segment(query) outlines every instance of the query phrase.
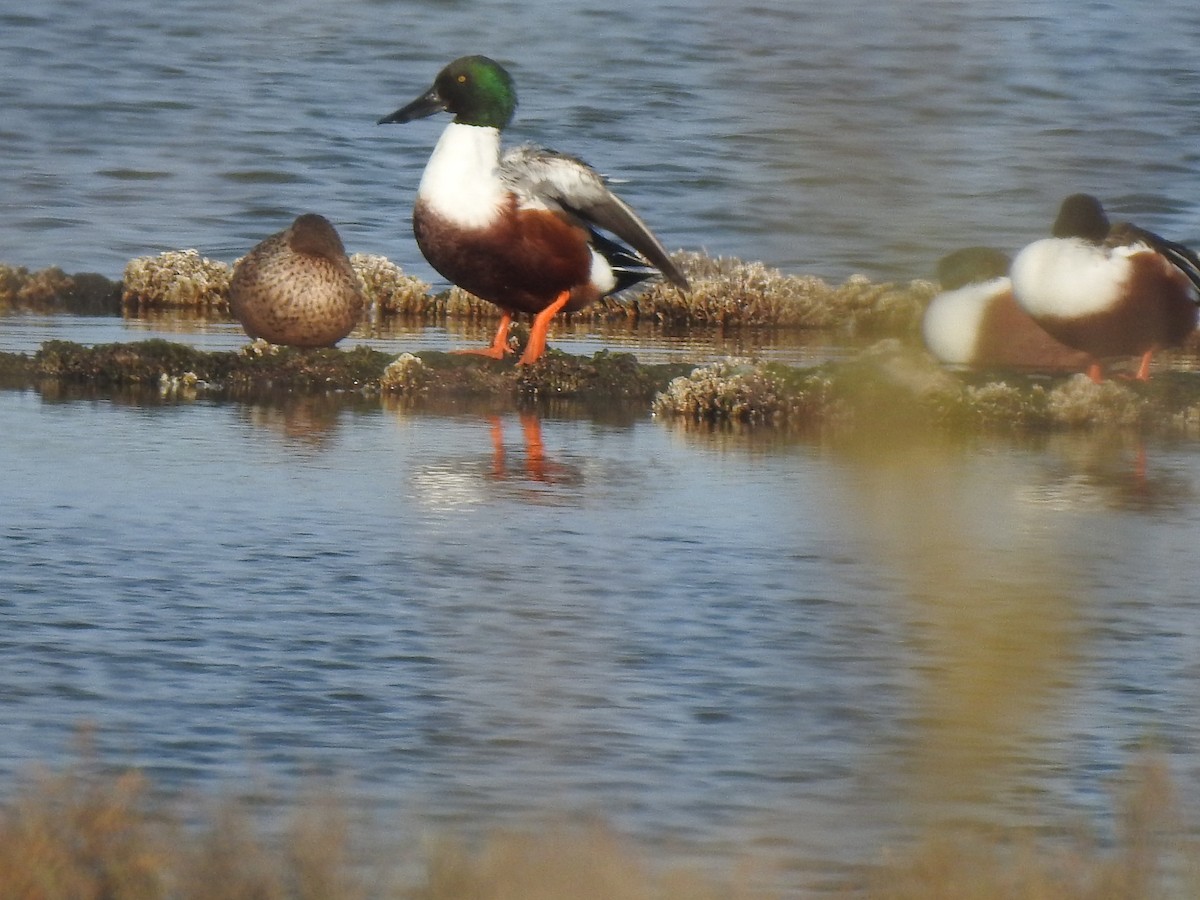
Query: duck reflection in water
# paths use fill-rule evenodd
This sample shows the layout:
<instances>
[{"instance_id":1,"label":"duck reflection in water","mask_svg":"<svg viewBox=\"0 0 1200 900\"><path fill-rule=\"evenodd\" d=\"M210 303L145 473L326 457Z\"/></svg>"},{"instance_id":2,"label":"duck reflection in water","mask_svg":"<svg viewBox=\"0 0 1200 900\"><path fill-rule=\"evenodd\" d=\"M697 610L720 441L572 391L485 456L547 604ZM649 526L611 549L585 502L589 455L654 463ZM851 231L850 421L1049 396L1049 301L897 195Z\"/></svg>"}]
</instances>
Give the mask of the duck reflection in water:
<instances>
[{"instance_id":1,"label":"duck reflection in water","mask_svg":"<svg viewBox=\"0 0 1200 900\"><path fill-rule=\"evenodd\" d=\"M505 443L502 417L496 414L490 417L490 433L493 454L492 459L491 477L493 481L525 481L545 485L578 484L582 477L580 471L575 467L548 458L543 440L541 419L535 412L526 410L518 414L524 452L513 459Z\"/></svg>"},{"instance_id":2,"label":"duck reflection in water","mask_svg":"<svg viewBox=\"0 0 1200 900\"><path fill-rule=\"evenodd\" d=\"M425 433L442 434L440 446L443 452L425 453L425 462L410 474L415 495L424 506L444 512L472 507L498 499L537 504L570 501L576 488L584 482L584 469L548 450L543 435L542 420L538 413L528 410L515 413L480 410L476 416L469 419L469 438L465 441L460 430L464 423L461 409L452 406L437 417L446 428L425 429ZM450 433L457 436L444 443Z\"/></svg>"},{"instance_id":3,"label":"duck reflection in water","mask_svg":"<svg viewBox=\"0 0 1200 900\"><path fill-rule=\"evenodd\" d=\"M263 398L240 407L242 417L248 424L265 430L294 443L313 448L321 448L328 444L335 434L345 412L353 405L342 397L321 395L301 396L281 393L277 396Z\"/></svg>"},{"instance_id":4,"label":"duck reflection in water","mask_svg":"<svg viewBox=\"0 0 1200 900\"><path fill-rule=\"evenodd\" d=\"M1154 444L1148 450L1145 438L1135 433L1127 434L1069 432L1050 436L1041 449L1048 462L1041 478L1023 487L1017 494L1025 503L1059 509L1109 509L1142 512L1152 514L1185 507L1195 501L1196 489L1186 474L1160 459L1156 462Z\"/></svg>"}]
</instances>

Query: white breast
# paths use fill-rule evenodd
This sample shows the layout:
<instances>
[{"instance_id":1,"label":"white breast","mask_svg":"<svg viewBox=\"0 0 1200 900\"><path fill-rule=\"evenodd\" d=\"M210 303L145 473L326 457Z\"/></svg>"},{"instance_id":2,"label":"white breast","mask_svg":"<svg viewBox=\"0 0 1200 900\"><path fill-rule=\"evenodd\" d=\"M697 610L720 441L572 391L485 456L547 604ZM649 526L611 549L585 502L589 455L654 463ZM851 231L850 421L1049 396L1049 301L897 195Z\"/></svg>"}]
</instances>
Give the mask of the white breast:
<instances>
[{"instance_id":1,"label":"white breast","mask_svg":"<svg viewBox=\"0 0 1200 900\"><path fill-rule=\"evenodd\" d=\"M494 128L451 123L442 134L425 168L418 190L418 198L440 217L455 225L467 228L483 228L495 221L503 208L508 193L497 177L499 159L500 131Z\"/></svg>"},{"instance_id":2,"label":"white breast","mask_svg":"<svg viewBox=\"0 0 1200 900\"><path fill-rule=\"evenodd\" d=\"M1042 317L1082 317L1108 309L1119 299L1132 271L1130 257L1139 252L1147 252L1148 248L1138 245L1108 249L1075 239L1051 239L1034 242L1023 249L1014 260L1011 269L1014 294L1019 304L1036 319Z\"/></svg>"},{"instance_id":3,"label":"white breast","mask_svg":"<svg viewBox=\"0 0 1200 900\"><path fill-rule=\"evenodd\" d=\"M925 312L922 323L923 338L928 349L941 362L952 365L968 365L973 364L982 321L988 306L997 294L1008 289L1009 281L1006 277L969 285L937 295L930 303Z\"/></svg>"}]
</instances>

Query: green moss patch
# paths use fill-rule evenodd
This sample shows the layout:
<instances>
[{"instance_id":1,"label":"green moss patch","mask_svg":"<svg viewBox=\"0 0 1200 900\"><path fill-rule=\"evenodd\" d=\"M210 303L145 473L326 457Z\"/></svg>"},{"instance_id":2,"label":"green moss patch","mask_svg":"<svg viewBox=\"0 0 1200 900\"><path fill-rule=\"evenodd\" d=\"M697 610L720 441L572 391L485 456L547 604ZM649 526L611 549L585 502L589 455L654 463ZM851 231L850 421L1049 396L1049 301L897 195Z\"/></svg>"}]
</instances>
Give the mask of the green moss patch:
<instances>
[{"instance_id":1,"label":"green moss patch","mask_svg":"<svg viewBox=\"0 0 1200 900\"><path fill-rule=\"evenodd\" d=\"M646 409L656 393L665 388L669 380L691 367L676 365L644 366L631 355L601 351L590 357L573 356L551 350L533 366L516 366L512 360L497 361L477 356L430 352L403 354L389 365L381 378L381 388L392 394L411 398L482 397L486 396L546 400L563 398L602 401L608 404L636 404Z\"/></svg>"},{"instance_id":2,"label":"green moss patch","mask_svg":"<svg viewBox=\"0 0 1200 900\"><path fill-rule=\"evenodd\" d=\"M20 354L0 354L0 376L7 387L34 387L48 381L104 387L140 386L174 394L182 387L193 393L220 397L279 392L306 393L340 392L385 393L415 402L452 397L482 397L504 400L579 399L647 408L654 395L688 366L642 366L632 355L601 352L590 358L550 352L534 366L516 366L513 360L495 361L476 356L430 352L392 356L363 346L348 350L287 348L256 340L238 351L206 352L163 339L88 347L65 341L48 341L31 357Z\"/></svg>"},{"instance_id":3,"label":"green moss patch","mask_svg":"<svg viewBox=\"0 0 1200 900\"><path fill-rule=\"evenodd\" d=\"M371 389L391 357L363 346L346 352L332 349L306 350L280 347L257 340L239 351L208 353L162 339L132 343L98 345L92 348L61 341L46 342L31 360L33 376L101 386L158 385L177 380L218 392L253 388L270 390L280 388L301 392Z\"/></svg>"},{"instance_id":4,"label":"green moss patch","mask_svg":"<svg viewBox=\"0 0 1200 900\"><path fill-rule=\"evenodd\" d=\"M1200 377L1187 373L1166 373L1146 383L1110 380L1096 385L1082 374L1054 379L995 373L954 374L941 369L925 354L888 339L848 361L804 370L743 360L728 360L699 367L673 381L654 399L653 410L656 416L698 426L762 425L795 430L831 425L842 427L935 428L963 431L1019 429L1029 431L1112 426L1191 433L1200 431Z\"/></svg>"},{"instance_id":5,"label":"green moss patch","mask_svg":"<svg viewBox=\"0 0 1200 900\"><path fill-rule=\"evenodd\" d=\"M652 413L661 419L708 427L734 425L795 431L827 426L1042 431L1103 426L1200 434L1200 378L1190 373L1163 373L1149 382L1109 381L1095 385L1083 375L1053 378L1005 374L954 374L941 369L926 355L889 338L849 360L805 369L747 359L728 359L701 366L680 364L642 365L633 355L603 351L586 358L551 350L533 366L517 366L511 357L503 361L431 351L393 356L368 348L302 350L255 341L236 351L210 353L162 340L88 347L61 341L46 342L35 355L0 354L0 386L14 388L83 385L99 388L141 386L162 395L242 398L264 394L312 394L348 392L369 396L380 394L415 405L461 400L515 403L567 400Z\"/></svg>"}]
</instances>

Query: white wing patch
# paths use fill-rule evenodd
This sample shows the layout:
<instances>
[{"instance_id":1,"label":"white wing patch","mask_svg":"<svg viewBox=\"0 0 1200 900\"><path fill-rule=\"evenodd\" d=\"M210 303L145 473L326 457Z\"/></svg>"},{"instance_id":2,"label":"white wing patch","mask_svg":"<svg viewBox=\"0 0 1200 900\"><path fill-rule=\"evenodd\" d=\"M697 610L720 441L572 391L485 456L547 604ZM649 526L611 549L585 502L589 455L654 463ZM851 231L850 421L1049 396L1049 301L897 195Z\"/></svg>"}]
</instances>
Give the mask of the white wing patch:
<instances>
[{"instance_id":1,"label":"white wing patch","mask_svg":"<svg viewBox=\"0 0 1200 900\"><path fill-rule=\"evenodd\" d=\"M502 212L508 191L498 177L500 132L494 128L451 123L444 130L425 168L417 194L438 216L454 225L466 228L484 228L495 222Z\"/></svg>"},{"instance_id":2,"label":"white wing patch","mask_svg":"<svg viewBox=\"0 0 1200 900\"><path fill-rule=\"evenodd\" d=\"M1131 257L1139 253L1152 252L1144 243L1106 249L1077 239L1059 239L1051 238L1034 242L1023 249L1014 260L1011 271L1014 294L1019 304L1034 317L1082 317L1111 308L1118 300L1132 273Z\"/></svg>"},{"instance_id":3,"label":"white wing patch","mask_svg":"<svg viewBox=\"0 0 1200 900\"><path fill-rule=\"evenodd\" d=\"M523 208L562 209L564 205L573 208L584 208L610 200L611 195L602 176L582 161L567 155L529 146L521 146L508 151L501 160L500 173L501 181L518 197L518 205Z\"/></svg>"}]
</instances>

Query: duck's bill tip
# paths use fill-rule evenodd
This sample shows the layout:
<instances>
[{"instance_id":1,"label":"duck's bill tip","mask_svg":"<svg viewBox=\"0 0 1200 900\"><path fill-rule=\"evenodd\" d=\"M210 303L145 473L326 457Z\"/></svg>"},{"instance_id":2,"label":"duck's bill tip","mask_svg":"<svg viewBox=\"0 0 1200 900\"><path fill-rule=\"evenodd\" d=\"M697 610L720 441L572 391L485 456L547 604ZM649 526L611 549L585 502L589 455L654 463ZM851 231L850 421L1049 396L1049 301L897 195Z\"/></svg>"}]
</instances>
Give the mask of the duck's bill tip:
<instances>
[{"instance_id":1,"label":"duck's bill tip","mask_svg":"<svg viewBox=\"0 0 1200 900\"><path fill-rule=\"evenodd\" d=\"M436 89L432 89L420 97L394 112L379 119L376 124L401 124L430 116L446 109L445 102L438 93Z\"/></svg>"}]
</instances>

